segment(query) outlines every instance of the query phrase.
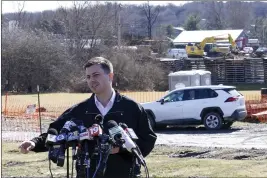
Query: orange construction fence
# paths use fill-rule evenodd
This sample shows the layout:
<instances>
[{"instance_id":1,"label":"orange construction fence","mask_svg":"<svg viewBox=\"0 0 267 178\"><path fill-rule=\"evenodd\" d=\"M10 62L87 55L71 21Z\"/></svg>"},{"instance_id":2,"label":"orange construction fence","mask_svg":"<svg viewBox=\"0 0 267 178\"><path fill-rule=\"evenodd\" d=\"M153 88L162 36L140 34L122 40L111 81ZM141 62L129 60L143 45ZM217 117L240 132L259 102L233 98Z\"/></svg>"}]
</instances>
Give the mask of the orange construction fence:
<instances>
[{"instance_id":1,"label":"orange construction fence","mask_svg":"<svg viewBox=\"0 0 267 178\"><path fill-rule=\"evenodd\" d=\"M61 115L64 111L73 105L81 101L78 100L71 102L65 101L61 101L56 100L50 103L41 101L41 106L42 107L38 108L37 104L30 104L26 100L25 102L21 101L21 98L9 98L8 94L5 95L5 101L2 105L2 115L6 118L15 119L13 118L20 119L39 119L39 110L40 108L41 117L42 119L47 118L56 118ZM246 102L246 106L248 114L248 118L253 117L259 117L261 121L265 122L266 114L258 115L254 115L262 112L267 111L267 95L245 95ZM128 92L123 94L128 96L132 98L138 102L147 102L154 101L158 99L163 96L167 92Z\"/></svg>"}]
</instances>

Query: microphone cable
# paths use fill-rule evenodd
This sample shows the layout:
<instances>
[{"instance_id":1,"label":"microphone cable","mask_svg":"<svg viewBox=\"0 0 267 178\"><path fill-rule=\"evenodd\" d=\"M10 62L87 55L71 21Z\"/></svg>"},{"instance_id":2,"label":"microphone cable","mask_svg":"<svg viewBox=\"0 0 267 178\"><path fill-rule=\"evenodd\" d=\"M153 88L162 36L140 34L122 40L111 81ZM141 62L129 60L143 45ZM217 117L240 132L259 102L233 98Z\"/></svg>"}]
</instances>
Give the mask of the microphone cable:
<instances>
[{"instance_id":1,"label":"microphone cable","mask_svg":"<svg viewBox=\"0 0 267 178\"><path fill-rule=\"evenodd\" d=\"M74 165L74 160L72 160L72 165L71 178L73 178L73 171L74 173L73 169Z\"/></svg>"},{"instance_id":2,"label":"microphone cable","mask_svg":"<svg viewBox=\"0 0 267 178\"><path fill-rule=\"evenodd\" d=\"M104 159L105 162L107 160L110 152L112 148L113 147L109 147L108 151L107 149L106 152L104 154L109 154L105 156L107 157L105 157L103 158L103 155L101 148L101 145L99 145L99 140L97 140L97 144L99 149L99 154L100 152L99 157L99 161L96 169L92 178L96 178L95 177L100 168L102 162L102 158L103 160Z\"/></svg>"},{"instance_id":3,"label":"microphone cable","mask_svg":"<svg viewBox=\"0 0 267 178\"><path fill-rule=\"evenodd\" d=\"M143 158L143 163L145 164L143 166L145 171L145 174L146 174L146 178L149 178L149 172L147 167L145 159ZM137 146L137 150L142 155L142 153L139 147ZM142 157L144 157L142 156ZM142 164L141 165L142 165Z\"/></svg>"},{"instance_id":4,"label":"microphone cable","mask_svg":"<svg viewBox=\"0 0 267 178\"><path fill-rule=\"evenodd\" d=\"M76 155L77 151L75 146L75 151L74 149L74 145L72 148L72 167L71 174L71 178L73 178L74 167L74 163L76 159Z\"/></svg>"},{"instance_id":5,"label":"microphone cable","mask_svg":"<svg viewBox=\"0 0 267 178\"><path fill-rule=\"evenodd\" d=\"M51 176L51 178L53 178L53 176L51 168L51 159L49 159L49 169Z\"/></svg>"},{"instance_id":6,"label":"microphone cable","mask_svg":"<svg viewBox=\"0 0 267 178\"><path fill-rule=\"evenodd\" d=\"M101 146L99 142L99 139L97 139L97 144L99 155L99 161L96 169L92 178L96 178L95 177L100 167L102 160L102 155Z\"/></svg>"},{"instance_id":7,"label":"microphone cable","mask_svg":"<svg viewBox=\"0 0 267 178\"><path fill-rule=\"evenodd\" d=\"M72 167L71 174L71 178L73 178L74 166L74 159L72 159Z\"/></svg>"},{"instance_id":8,"label":"microphone cable","mask_svg":"<svg viewBox=\"0 0 267 178\"><path fill-rule=\"evenodd\" d=\"M97 169L96 169L92 178L95 178L96 174L97 174L98 170L100 167L102 160L102 153L100 153L99 162L98 161Z\"/></svg>"},{"instance_id":9,"label":"microphone cable","mask_svg":"<svg viewBox=\"0 0 267 178\"><path fill-rule=\"evenodd\" d=\"M144 159L144 164L145 164L144 168L146 176L146 178L149 178L149 172L145 161Z\"/></svg>"}]
</instances>

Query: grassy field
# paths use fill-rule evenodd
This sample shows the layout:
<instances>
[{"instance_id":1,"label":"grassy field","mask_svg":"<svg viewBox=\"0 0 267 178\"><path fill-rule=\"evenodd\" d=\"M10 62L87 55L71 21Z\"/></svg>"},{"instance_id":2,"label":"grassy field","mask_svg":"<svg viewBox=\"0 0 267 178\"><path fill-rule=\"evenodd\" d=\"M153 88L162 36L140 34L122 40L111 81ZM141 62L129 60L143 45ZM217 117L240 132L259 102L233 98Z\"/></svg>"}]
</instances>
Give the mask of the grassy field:
<instances>
[{"instance_id":1,"label":"grassy field","mask_svg":"<svg viewBox=\"0 0 267 178\"><path fill-rule=\"evenodd\" d=\"M82 101L88 98L92 94L85 94L65 93L53 93L49 94L40 94L40 100L41 106L46 108L48 113L46 114L56 114L61 113L66 109L72 105ZM16 112L21 113L25 112L27 105L34 104L38 105L38 99L37 94L33 94L29 95L8 95L6 101L6 96L2 96L2 111L5 111L5 107L6 107L8 112ZM166 94L166 92L123 92L121 93L133 99L138 102L142 103L143 102L148 102L157 100ZM260 91L241 91L241 93L245 96L247 100L258 100L260 97Z\"/></svg>"},{"instance_id":2,"label":"grassy field","mask_svg":"<svg viewBox=\"0 0 267 178\"><path fill-rule=\"evenodd\" d=\"M178 148L163 146L157 146L146 159L151 177L267 177L267 160L234 160L212 159L184 158L172 158L168 156L177 152ZM47 153L37 153L23 154L19 153L17 147L19 143L2 143L2 175L4 176L45 177L49 176L50 174L48 167ZM52 164L52 171L54 176L63 177L66 173L66 168L62 168L58 167L54 164Z\"/></svg>"}]
</instances>

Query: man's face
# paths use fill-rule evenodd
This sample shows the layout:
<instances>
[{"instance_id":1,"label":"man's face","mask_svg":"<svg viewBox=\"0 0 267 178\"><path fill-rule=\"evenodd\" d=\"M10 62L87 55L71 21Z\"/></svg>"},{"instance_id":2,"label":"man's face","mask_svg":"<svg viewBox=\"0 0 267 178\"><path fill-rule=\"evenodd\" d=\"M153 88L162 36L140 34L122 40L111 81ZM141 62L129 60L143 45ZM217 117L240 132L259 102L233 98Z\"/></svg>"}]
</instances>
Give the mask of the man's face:
<instances>
[{"instance_id":1,"label":"man's face","mask_svg":"<svg viewBox=\"0 0 267 178\"><path fill-rule=\"evenodd\" d=\"M101 65L96 64L96 65L91 66L87 68L86 69L86 77L87 83L92 92L96 94L100 94L104 92L109 88L111 87L111 85L113 78L113 73L106 74L102 68L101 69Z\"/></svg>"}]
</instances>

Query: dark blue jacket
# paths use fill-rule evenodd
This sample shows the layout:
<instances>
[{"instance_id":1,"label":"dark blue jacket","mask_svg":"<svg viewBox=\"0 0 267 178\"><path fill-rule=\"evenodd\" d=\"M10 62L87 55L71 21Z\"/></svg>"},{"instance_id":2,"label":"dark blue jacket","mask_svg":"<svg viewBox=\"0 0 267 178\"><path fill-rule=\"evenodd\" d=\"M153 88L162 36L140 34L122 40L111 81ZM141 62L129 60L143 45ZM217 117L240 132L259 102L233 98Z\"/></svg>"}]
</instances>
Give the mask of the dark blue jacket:
<instances>
[{"instance_id":1,"label":"dark blue jacket","mask_svg":"<svg viewBox=\"0 0 267 178\"><path fill-rule=\"evenodd\" d=\"M108 113L104 116L104 124L110 120L114 120L118 123L126 123L128 127L133 129L138 137L139 138L136 142L145 158L152 150L156 141L157 137L150 125L148 119L147 114L142 106L129 98L120 94L116 90L116 95L115 100L113 106ZM65 122L73 118L78 120L82 120L86 128L93 126L91 125L95 123L94 117L100 113L95 104L94 97L94 93L90 98L72 107L67 110L54 122L50 124L49 128L55 128L59 133ZM132 167L132 154L125 150L121 149L119 153L110 155L108 159L106 173L104 177L107 178L127 178ZM32 150L36 152L48 151L44 144L48 133L45 133L31 140L36 143L36 147ZM95 163L91 162L91 170L90 172L94 171Z\"/></svg>"}]
</instances>

